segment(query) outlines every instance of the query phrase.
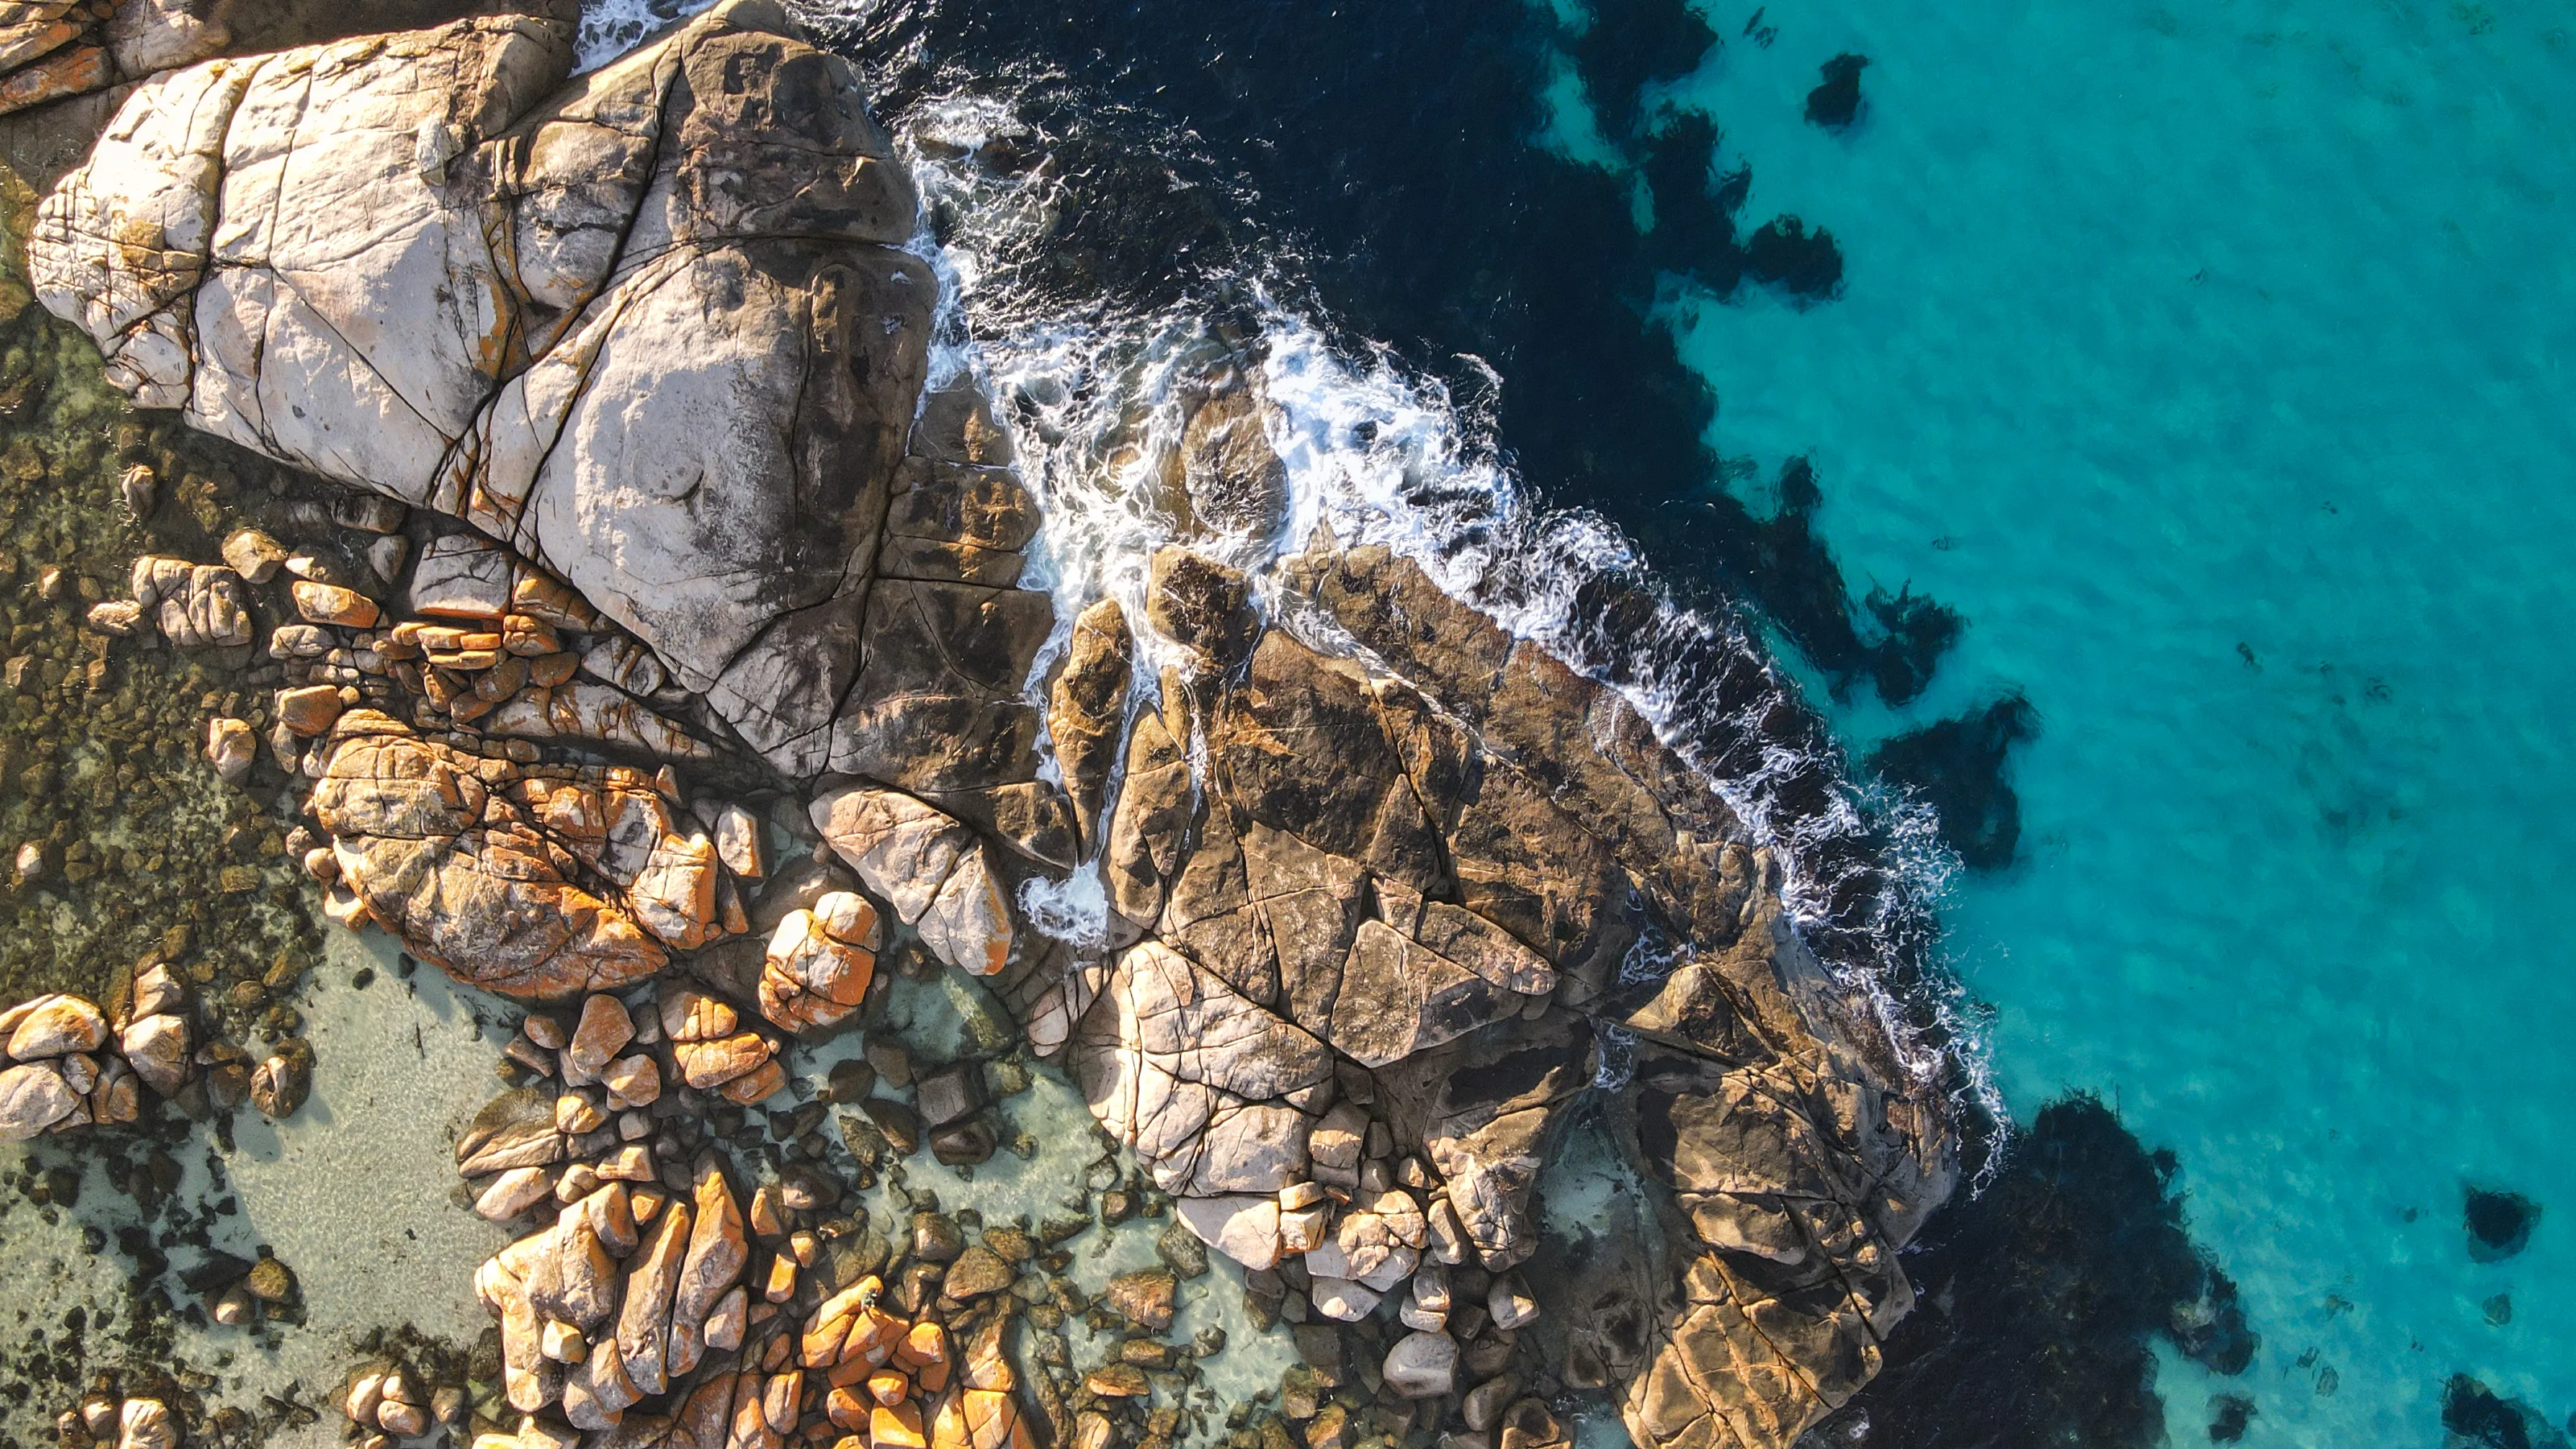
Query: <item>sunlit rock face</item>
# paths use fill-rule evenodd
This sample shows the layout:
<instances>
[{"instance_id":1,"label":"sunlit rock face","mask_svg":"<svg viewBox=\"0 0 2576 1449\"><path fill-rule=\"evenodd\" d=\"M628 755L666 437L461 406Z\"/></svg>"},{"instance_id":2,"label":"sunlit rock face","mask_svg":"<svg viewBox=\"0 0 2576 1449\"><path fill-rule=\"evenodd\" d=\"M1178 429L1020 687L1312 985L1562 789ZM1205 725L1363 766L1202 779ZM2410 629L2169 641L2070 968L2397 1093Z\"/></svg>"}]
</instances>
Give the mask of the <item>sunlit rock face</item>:
<instances>
[{"instance_id":1,"label":"sunlit rock face","mask_svg":"<svg viewBox=\"0 0 2576 1449\"><path fill-rule=\"evenodd\" d=\"M1313 1317L1399 1316L1385 1381L1428 1400L1462 1392L1484 1344L1538 1322L1536 1189L1579 1104L1598 1104L1655 1207L1565 1330L1592 1387L1617 1387L1639 1444L1784 1446L1868 1379L1912 1296L1895 1256L1952 1186L1952 1129L1932 1087L1901 1065L1869 1001L1824 973L1788 921L1776 858L1627 701L1444 593L1410 560L1321 534L1252 573L1175 545L1152 555L1140 611L1088 600L1058 648L1054 600L1018 583L1044 525L991 401L964 385L925 396L936 274L912 252L917 200L851 69L759 0L740 0L575 80L559 25L505 17L191 66L136 87L91 158L45 201L30 256L43 301L97 338L120 388L241 445L445 520L387 602L316 592L271 655L372 661L371 693L304 697L282 743L328 846L307 856L345 924L378 924L464 981L527 998L618 990L662 974L661 1054L581 1060L584 1077L760 1100L784 1085L773 1034L814 1036L862 1014L880 952L918 950L993 981L1038 1055L1058 1059L1196 1236L1255 1270L1301 1266ZM858 1298L746 1316L729 1186L714 1172L648 1231L583 1206L493 1261L478 1288L503 1323L513 1406L655 1443L752 1411L774 1436L826 1433L838 1381L784 1370L790 1329L808 1368L852 1366L912 1329ZM1283 517L1287 473L1241 395L1192 424L1183 449L1195 528ZM1038 930L1021 891L1083 874L1104 906L1086 930ZM996 1426L1011 1385L953 1390L919 1374L886 1392ZM156 571L127 614L215 628ZM1633 1075L1598 1088L1602 1026L1636 1043ZM604 1130L534 1126L549 1169ZM529 1164L479 1159L497 1211ZM587 1171L616 1184L638 1153L617 1145ZM770 829L813 854L773 861Z\"/></svg>"}]
</instances>

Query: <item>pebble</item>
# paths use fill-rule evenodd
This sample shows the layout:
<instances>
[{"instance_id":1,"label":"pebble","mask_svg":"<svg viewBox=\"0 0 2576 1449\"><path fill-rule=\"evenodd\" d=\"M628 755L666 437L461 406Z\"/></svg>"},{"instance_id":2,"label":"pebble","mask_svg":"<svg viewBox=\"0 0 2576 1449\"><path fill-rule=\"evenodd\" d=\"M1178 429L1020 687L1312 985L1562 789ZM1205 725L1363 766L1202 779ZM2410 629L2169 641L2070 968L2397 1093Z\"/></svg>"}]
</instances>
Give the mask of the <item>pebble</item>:
<instances>
[{"instance_id":1,"label":"pebble","mask_svg":"<svg viewBox=\"0 0 2576 1449\"><path fill-rule=\"evenodd\" d=\"M283 1262L273 1256L262 1256L244 1278L242 1286L254 1297L265 1303L274 1305L290 1303L295 1297L297 1289L295 1277Z\"/></svg>"}]
</instances>

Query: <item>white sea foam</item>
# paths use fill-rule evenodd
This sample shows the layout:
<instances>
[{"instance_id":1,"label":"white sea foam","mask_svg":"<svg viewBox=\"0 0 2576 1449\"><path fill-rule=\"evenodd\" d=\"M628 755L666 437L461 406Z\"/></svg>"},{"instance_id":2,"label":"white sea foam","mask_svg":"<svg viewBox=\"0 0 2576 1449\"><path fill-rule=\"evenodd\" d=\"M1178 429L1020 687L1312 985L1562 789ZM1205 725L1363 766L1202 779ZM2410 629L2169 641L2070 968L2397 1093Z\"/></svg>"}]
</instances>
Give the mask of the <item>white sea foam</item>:
<instances>
[{"instance_id":1,"label":"white sea foam","mask_svg":"<svg viewBox=\"0 0 2576 1449\"><path fill-rule=\"evenodd\" d=\"M586 0L582 12L576 48L576 73L589 72L624 54L649 34L709 8L715 0Z\"/></svg>"},{"instance_id":2,"label":"white sea foam","mask_svg":"<svg viewBox=\"0 0 2576 1449\"><path fill-rule=\"evenodd\" d=\"M1867 994L1902 1061L1926 1082L1948 1067L2001 1120L1978 1030L1954 998L1901 1004L1883 986L1932 932L1930 912L1955 866L1922 806L1861 785L1839 785L1822 809L1785 809L1780 787L1817 762L1774 746L1732 774L1708 768L1708 746L1761 737L1756 721L1794 687L1765 665L1768 690L1736 719L1693 719L1674 662L1715 650L1766 658L1736 620L1663 603L1643 637L1603 641L1577 602L1604 579L1634 580L1644 562L1633 542L1595 513L1539 504L1494 447L1485 404L1500 382L1463 399L1382 347L1353 348L1255 274L1228 279L1256 321L1250 337L1231 332L1190 303L1151 312L1048 303L1017 280L1016 262L1074 196L1043 170L1003 176L976 159L994 141L1029 139L1005 99L971 92L916 103L896 128L927 205L946 218L941 236L916 239L944 280L933 381L972 376L997 399L1012 428L1024 477L1048 513L1026 583L1056 596L1059 649L1074 612L1104 594L1140 609L1151 549L1171 538L1172 522L1155 508L1157 485L1178 446L1192 392L1212 370L1242 366L1267 402L1264 428L1289 478L1289 521L1276 537L1195 538L1192 544L1254 567L1328 526L1343 543L1381 543L1419 564L1441 587L1577 666L1611 648L1616 668L1591 671L1613 681L1760 839L1780 847L1788 908L1802 930L1818 928L1845 884L1829 865L1854 838L1871 839L1886 881L1873 887L1860 934L1873 948L1830 962L1844 983ZM1085 882L1027 902L1041 927L1087 936L1098 927L1097 883ZM1140 633L1139 696L1150 696L1160 646ZM1949 1044L1935 1049L1917 1024L1928 1014ZM1461 359L1469 376L1493 374L1477 359Z\"/></svg>"}]
</instances>

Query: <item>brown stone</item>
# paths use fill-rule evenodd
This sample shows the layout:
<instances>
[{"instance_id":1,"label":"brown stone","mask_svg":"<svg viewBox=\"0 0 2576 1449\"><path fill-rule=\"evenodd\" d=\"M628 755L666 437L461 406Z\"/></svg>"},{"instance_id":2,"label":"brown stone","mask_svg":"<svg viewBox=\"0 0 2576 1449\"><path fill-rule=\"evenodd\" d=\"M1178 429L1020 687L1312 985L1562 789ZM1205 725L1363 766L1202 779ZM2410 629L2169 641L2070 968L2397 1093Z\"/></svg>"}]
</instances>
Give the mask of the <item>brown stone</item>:
<instances>
[{"instance_id":1,"label":"brown stone","mask_svg":"<svg viewBox=\"0 0 2576 1449\"><path fill-rule=\"evenodd\" d=\"M1117 754L1133 667L1133 646L1122 608L1115 599L1103 598L1086 607L1072 625L1064 666L1053 686L1047 727L1083 841L1100 839L1100 814L1107 782Z\"/></svg>"},{"instance_id":2,"label":"brown stone","mask_svg":"<svg viewBox=\"0 0 2576 1449\"><path fill-rule=\"evenodd\" d=\"M313 685L279 691L275 700L276 716L295 736L306 738L318 737L327 733L343 712L344 706L337 687L327 685Z\"/></svg>"},{"instance_id":3,"label":"brown stone","mask_svg":"<svg viewBox=\"0 0 2576 1449\"><path fill-rule=\"evenodd\" d=\"M671 1050L688 1086L702 1090L712 1089L757 1070L769 1062L773 1049L767 1040L755 1033L745 1032L711 1041L675 1041Z\"/></svg>"},{"instance_id":4,"label":"brown stone","mask_svg":"<svg viewBox=\"0 0 2576 1449\"><path fill-rule=\"evenodd\" d=\"M376 602L345 587L298 579L290 588L299 615L309 623L355 629L373 628L381 619L382 613Z\"/></svg>"},{"instance_id":5,"label":"brown stone","mask_svg":"<svg viewBox=\"0 0 2576 1449\"><path fill-rule=\"evenodd\" d=\"M564 1048L573 1064L596 1076L635 1037L634 1026L627 1009L612 996L592 995L585 1000L575 1029Z\"/></svg>"},{"instance_id":6,"label":"brown stone","mask_svg":"<svg viewBox=\"0 0 2576 1449\"><path fill-rule=\"evenodd\" d=\"M620 986L657 972L668 959L664 946L643 925L633 892L653 862L653 846L672 839L667 808L646 777L614 767L532 779L505 762L460 755L441 744L405 737L391 721L358 710L337 725L314 796L314 812L335 841L344 887L413 952L462 980L513 995L544 997ZM612 830L613 822L640 821L639 831ZM599 895L576 878L606 885L613 894Z\"/></svg>"},{"instance_id":7,"label":"brown stone","mask_svg":"<svg viewBox=\"0 0 2576 1449\"><path fill-rule=\"evenodd\" d=\"M1175 1315L1177 1280L1168 1268L1157 1267L1123 1274L1111 1279L1102 1292L1101 1301L1137 1327L1153 1334L1169 1329Z\"/></svg>"}]
</instances>

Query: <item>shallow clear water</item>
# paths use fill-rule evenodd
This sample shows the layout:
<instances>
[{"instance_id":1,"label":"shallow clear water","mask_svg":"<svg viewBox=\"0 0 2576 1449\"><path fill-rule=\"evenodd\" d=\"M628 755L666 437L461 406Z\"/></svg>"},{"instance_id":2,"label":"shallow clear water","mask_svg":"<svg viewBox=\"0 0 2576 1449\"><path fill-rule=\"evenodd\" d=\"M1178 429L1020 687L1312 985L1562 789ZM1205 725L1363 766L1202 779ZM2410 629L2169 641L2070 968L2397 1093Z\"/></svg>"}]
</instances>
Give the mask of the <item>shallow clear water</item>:
<instances>
[{"instance_id":1,"label":"shallow clear water","mask_svg":"<svg viewBox=\"0 0 2576 1449\"><path fill-rule=\"evenodd\" d=\"M1761 295L1673 308L1686 359L1719 393L1718 447L1765 463L1808 453L1826 480L1820 528L1855 585L1913 583L1971 620L1929 695L1901 716L1857 705L1837 718L1855 744L2020 687L2045 721L2013 767L2025 814L2022 861L2002 874L1962 879L1944 915L1970 987L1995 1006L1993 1069L2018 1110L2075 1086L2115 1099L2133 1131L2180 1153L2193 1232L2240 1280L2264 1349L2237 1388L2258 1400L2247 1445L2437 1444L2443 1380L2465 1371L2560 1422L2576 1407L2576 1256L2570 979L2557 906L2576 850L2576 770L2561 742L2576 683L2560 623L2576 548L2576 271L2563 242L2576 218L2576 16L2562 6L2258 3L1940 8L1858 1L1780 15L1774 47L1733 42L1684 87L1758 163L1749 214L1791 211L1833 228L1849 263L1841 299L1800 312ZM2547 1207L2528 1252L2490 1267L2470 1262L2460 1219L2463 1181L2511 1186ZM1800 117L1818 62L1843 49L1868 55L1863 123L1837 137ZM2198 1371L2165 1370L2174 1442L2202 1439ZM2511 1293L2511 1323L2491 1327L2482 1303Z\"/></svg>"}]
</instances>

